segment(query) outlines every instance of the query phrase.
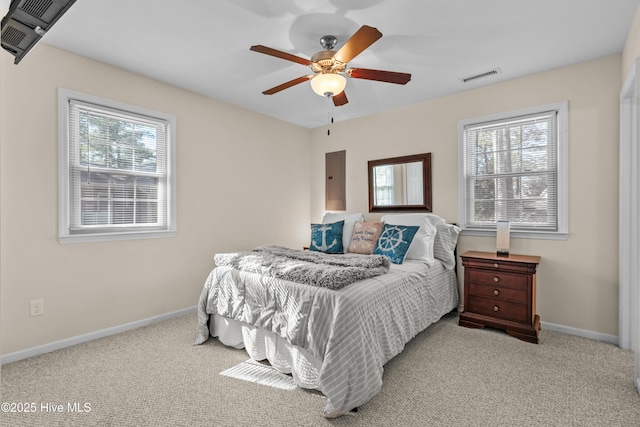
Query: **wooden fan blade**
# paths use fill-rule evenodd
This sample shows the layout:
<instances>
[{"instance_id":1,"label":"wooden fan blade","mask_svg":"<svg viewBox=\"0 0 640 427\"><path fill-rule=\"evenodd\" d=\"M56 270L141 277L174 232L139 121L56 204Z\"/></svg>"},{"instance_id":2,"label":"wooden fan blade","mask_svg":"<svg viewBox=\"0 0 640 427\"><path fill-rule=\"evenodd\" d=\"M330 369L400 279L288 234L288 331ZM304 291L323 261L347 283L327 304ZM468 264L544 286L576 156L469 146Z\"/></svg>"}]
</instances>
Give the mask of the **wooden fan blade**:
<instances>
[{"instance_id":1,"label":"wooden fan blade","mask_svg":"<svg viewBox=\"0 0 640 427\"><path fill-rule=\"evenodd\" d=\"M315 76L313 75L307 75L305 76L299 77L267 90L262 92L263 94L267 95L271 95L281 91L288 88L304 82L309 80Z\"/></svg>"},{"instance_id":2,"label":"wooden fan blade","mask_svg":"<svg viewBox=\"0 0 640 427\"><path fill-rule=\"evenodd\" d=\"M344 105L349 102L348 101L345 91L344 90L340 93L332 96L333 100L334 106L340 106Z\"/></svg>"},{"instance_id":3,"label":"wooden fan blade","mask_svg":"<svg viewBox=\"0 0 640 427\"><path fill-rule=\"evenodd\" d=\"M346 71L348 76L354 78L371 80L404 85L411 80L411 74L405 73L388 71L357 68L353 68Z\"/></svg>"},{"instance_id":4,"label":"wooden fan blade","mask_svg":"<svg viewBox=\"0 0 640 427\"><path fill-rule=\"evenodd\" d=\"M272 56L282 59L298 63L307 66L311 65L311 61L307 59L291 54L261 45L255 45L250 47L250 50Z\"/></svg>"},{"instance_id":5,"label":"wooden fan blade","mask_svg":"<svg viewBox=\"0 0 640 427\"><path fill-rule=\"evenodd\" d=\"M376 28L364 25L335 53L334 58L343 63L347 63L350 61L380 38L382 37L382 33Z\"/></svg>"}]
</instances>

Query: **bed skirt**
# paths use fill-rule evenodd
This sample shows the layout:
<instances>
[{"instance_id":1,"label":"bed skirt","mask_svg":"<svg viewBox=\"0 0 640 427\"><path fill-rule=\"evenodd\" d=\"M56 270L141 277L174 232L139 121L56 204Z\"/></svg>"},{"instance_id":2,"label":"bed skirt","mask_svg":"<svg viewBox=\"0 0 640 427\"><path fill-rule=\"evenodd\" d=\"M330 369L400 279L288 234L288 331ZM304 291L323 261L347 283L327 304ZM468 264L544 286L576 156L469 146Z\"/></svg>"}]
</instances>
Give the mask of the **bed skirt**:
<instances>
[{"instance_id":1,"label":"bed skirt","mask_svg":"<svg viewBox=\"0 0 640 427\"><path fill-rule=\"evenodd\" d=\"M295 383L304 389L319 389L319 374L323 362L304 349L291 344L277 334L237 320L226 318L214 313L210 318L209 327L211 336L216 337L225 345L238 349L244 348L251 358L258 361L267 359L274 368L283 373L291 374Z\"/></svg>"}]
</instances>

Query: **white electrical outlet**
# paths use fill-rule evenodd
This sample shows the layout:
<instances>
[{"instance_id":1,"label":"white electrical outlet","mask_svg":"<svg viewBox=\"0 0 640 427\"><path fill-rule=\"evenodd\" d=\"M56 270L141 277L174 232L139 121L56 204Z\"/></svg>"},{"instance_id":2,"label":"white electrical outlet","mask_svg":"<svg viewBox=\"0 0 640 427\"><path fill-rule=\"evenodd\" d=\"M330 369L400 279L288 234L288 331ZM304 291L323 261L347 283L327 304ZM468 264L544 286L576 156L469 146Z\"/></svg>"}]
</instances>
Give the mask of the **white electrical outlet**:
<instances>
[{"instance_id":1,"label":"white electrical outlet","mask_svg":"<svg viewBox=\"0 0 640 427\"><path fill-rule=\"evenodd\" d=\"M36 300L30 301L30 315L32 316L36 316L43 315L44 313L44 300L40 299L41 300Z\"/></svg>"}]
</instances>

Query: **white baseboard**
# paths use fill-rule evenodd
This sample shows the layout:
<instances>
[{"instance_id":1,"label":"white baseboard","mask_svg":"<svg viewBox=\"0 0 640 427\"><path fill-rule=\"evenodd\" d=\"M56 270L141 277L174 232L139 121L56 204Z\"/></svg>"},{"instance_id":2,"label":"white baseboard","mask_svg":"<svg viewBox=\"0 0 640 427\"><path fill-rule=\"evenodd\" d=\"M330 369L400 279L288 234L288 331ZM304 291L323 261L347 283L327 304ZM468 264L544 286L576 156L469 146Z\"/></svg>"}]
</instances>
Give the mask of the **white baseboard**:
<instances>
[{"instance_id":1,"label":"white baseboard","mask_svg":"<svg viewBox=\"0 0 640 427\"><path fill-rule=\"evenodd\" d=\"M11 353L1 356L1 363L2 365L14 362L50 352L74 345L109 336L157 323L166 320L195 312L196 306L189 308L148 318L133 322L85 334ZM618 346L618 337L613 335L605 334L561 325L545 322L541 322L541 328L595 340L608 342ZM636 386L640 393L640 379L636 379Z\"/></svg>"},{"instance_id":2,"label":"white baseboard","mask_svg":"<svg viewBox=\"0 0 640 427\"><path fill-rule=\"evenodd\" d=\"M195 312L196 306L189 308L148 318L133 322L89 333L22 350L1 356L1 364L3 365L57 350L67 347L131 330L150 325L166 320Z\"/></svg>"},{"instance_id":3,"label":"white baseboard","mask_svg":"<svg viewBox=\"0 0 640 427\"><path fill-rule=\"evenodd\" d=\"M582 337L594 340L606 342L616 345L619 345L619 340L618 336L601 333L588 330L581 329L545 322L541 322L542 329L545 329Z\"/></svg>"}]
</instances>

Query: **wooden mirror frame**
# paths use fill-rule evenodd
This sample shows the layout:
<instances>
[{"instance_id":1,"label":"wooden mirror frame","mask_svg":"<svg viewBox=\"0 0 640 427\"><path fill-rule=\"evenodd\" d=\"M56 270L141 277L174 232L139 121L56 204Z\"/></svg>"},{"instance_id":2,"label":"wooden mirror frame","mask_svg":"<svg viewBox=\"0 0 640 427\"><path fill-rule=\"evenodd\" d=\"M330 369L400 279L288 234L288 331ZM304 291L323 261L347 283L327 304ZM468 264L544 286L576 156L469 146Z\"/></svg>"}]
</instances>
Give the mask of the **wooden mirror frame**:
<instances>
[{"instance_id":1,"label":"wooden mirror frame","mask_svg":"<svg viewBox=\"0 0 640 427\"><path fill-rule=\"evenodd\" d=\"M420 154L368 161L369 208L369 212L392 212L397 211L420 212L432 212L432 192L431 169L431 153ZM375 166L392 165L415 162L422 162L423 186L423 204L419 205L388 205L384 206L378 205L374 205L374 186L373 171Z\"/></svg>"}]
</instances>

